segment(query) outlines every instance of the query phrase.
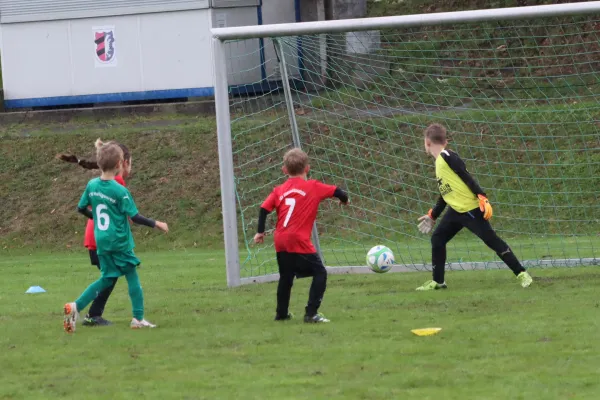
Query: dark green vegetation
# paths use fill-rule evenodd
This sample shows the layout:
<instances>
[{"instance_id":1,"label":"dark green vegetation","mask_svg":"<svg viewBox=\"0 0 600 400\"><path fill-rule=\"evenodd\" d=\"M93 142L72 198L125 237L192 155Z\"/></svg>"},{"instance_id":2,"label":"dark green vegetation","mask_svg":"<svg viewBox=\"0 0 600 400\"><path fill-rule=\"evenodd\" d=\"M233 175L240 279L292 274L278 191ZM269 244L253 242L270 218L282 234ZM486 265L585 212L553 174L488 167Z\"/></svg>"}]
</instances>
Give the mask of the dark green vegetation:
<instances>
[{"instance_id":1,"label":"dark green vegetation","mask_svg":"<svg viewBox=\"0 0 600 400\"><path fill-rule=\"evenodd\" d=\"M257 285L230 290L225 288L222 252L181 251L139 254L144 264L140 272L146 300L147 318L160 326L152 331L130 331L130 308L125 281L118 283L104 315L117 324L106 328L80 328L72 337L62 331L61 309L64 302L74 299L97 274L85 256L36 254L25 257L1 257L0 301L2 305L0 345L0 399L130 399L136 397L147 399L415 399L473 400L540 399L597 399L600 387L597 377L600 361L597 345L598 319L593 317L599 305L597 293L600 277L595 268L535 270L536 283L528 290L521 289L509 270L449 273L450 290L431 293L415 293L414 288L428 278L428 274L395 274L330 278L322 312L333 321L328 326L306 326L300 320L310 280L299 280L294 287L291 309L298 318L288 323L273 323L276 284ZM442 332L434 337L415 337L410 329L441 326ZM42 285L49 293L36 295L23 294L30 285Z\"/></svg>"},{"instance_id":2,"label":"dark green vegetation","mask_svg":"<svg viewBox=\"0 0 600 400\"><path fill-rule=\"evenodd\" d=\"M471 10L527 6L573 3L578 2L571 0L448 0L443 2L427 0L368 0L368 8L367 12L369 17L431 13L442 12Z\"/></svg>"}]
</instances>

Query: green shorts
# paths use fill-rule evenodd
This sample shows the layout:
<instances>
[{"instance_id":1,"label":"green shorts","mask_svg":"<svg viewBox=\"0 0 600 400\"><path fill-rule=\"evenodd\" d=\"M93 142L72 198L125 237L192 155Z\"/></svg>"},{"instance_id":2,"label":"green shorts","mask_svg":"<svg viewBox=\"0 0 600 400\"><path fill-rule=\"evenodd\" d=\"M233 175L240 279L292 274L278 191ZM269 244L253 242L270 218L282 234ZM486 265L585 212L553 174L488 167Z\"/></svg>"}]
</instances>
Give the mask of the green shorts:
<instances>
[{"instance_id":1,"label":"green shorts","mask_svg":"<svg viewBox=\"0 0 600 400\"><path fill-rule=\"evenodd\" d=\"M141 263L132 250L127 252L109 253L98 254L102 277L111 278L117 278L127 274L136 268Z\"/></svg>"}]
</instances>

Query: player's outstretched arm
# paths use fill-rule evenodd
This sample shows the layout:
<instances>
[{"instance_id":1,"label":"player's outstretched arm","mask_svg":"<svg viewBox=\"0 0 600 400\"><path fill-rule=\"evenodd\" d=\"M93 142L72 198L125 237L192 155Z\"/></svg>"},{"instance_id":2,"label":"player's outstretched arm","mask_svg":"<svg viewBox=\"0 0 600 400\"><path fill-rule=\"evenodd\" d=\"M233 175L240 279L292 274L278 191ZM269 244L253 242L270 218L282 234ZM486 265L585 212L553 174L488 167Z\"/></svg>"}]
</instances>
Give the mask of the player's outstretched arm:
<instances>
[{"instance_id":1,"label":"player's outstretched arm","mask_svg":"<svg viewBox=\"0 0 600 400\"><path fill-rule=\"evenodd\" d=\"M345 191L338 187L336 187L333 197L334 197L340 200L340 203L343 205L347 205L349 202L349 197L347 193Z\"/></svg>"},{"instance_id":2,"label":"player's outstretched arm","mask_svg":"<svg viewBox=\"0 0 600 400\"><path fill-rule=\"evenodd\" d=\"M166 233L168 233L168 225L165 223L160 221L156 221L152 219L144 217L144 216L138 213L139 214L137 214L131 218L131 221L137 224L147 226L151 228L156 228Z\"/></svg>"},{"instance_id":3,"label":"player's outstretched arm","mask_svg":"<svg viewBox=\"0 0 600 400\"><path fill-rule=\"evenodd\" d=\"M254 238L254 242L258 244L263 243L264 241L266 221L269 211L262 207L261 206L259 213L257 232Z\"/></svg>"}]
</instances>

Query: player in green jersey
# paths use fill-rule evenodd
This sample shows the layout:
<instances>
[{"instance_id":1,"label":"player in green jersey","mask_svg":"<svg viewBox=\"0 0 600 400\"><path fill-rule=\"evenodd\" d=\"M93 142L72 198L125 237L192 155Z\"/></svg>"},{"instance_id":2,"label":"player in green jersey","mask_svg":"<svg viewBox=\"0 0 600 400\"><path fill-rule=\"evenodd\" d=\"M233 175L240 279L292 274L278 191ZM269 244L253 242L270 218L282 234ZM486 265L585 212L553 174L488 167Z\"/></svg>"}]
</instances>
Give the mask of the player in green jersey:
<instances>
[{"instance_id":1,"label":"player in green jersey","mask_svg":"<svg viewBox=\"0 0 600 400\"><path fill-rule=\"evenodd\" d=\"M532 278L513 253L509 246L494 231L489 221L493 213L491 205L482 189L467 170L465 164L455 152L446 149L447 144L446 129L437 123L426 128L424 141L426 152L435 158L437 184L441 194L437 203L427 214L419 218L419 228L422 233L430 233L433 229L436 220L448 204L449 208L433 233L431 240L432 248L433 280L427 282L416 290L426 290L445 289L447 286L444 279L446 258L446 245L464 226L477 236L504 261L517 277L522 287L531 286Z\"/></svg>"},{"instance_id":2,"label":"player in green jersey","mask_svg":"<svg viewBox=\"0 0 600 400\"><path fill-rule=\"evenodd\" d=\"M93 301L90 306L87 314L83 319L82 325L92 327L112 325L112 323L103 317L104 310L108 300L116 285L117 281L115 278L113 285L107 288L99 294ZM84 241L84 247L88 249L91 264L101 270L97 252L97 248L94 233L94 223L93 219L88 219L85 230ZM123 167L115 177L115 181L121 185L126 187L125 179L128 178L131 173L133 159L129 148L123 144L116 142L122 150L124 155ZM99 167L95 159L92 160L82 159L72 154L67 154L63 153L56 156L60 160L76 164L87 170L99 170ZM95 143L95 149L100 147L105 144L101 139L97 139Z\"/></svg>"},{"instance_id":3,"label":"player in green jersey","mask_svg":"<svg viewBox=\"0 0 600 400\"><path fill-rule=\"evenodd\" d=\"M101 177L93 179L88 183L78 205L79 212L94 220L94 231L101 270L101 277L89 286L75 302L64 304L64 328L67 333L75 332L78 314L104 290L112 285L120 276L126 276L133 310L133 317L130 328L156 327L144 319L144 307L143 292L136 269L140 263L133 251L135 246L129 223L129 217L135 223L155 228L167 233L169 228L166 223L149 219L139 213L129 190L116 182L115 177L123 166L123 151L116 143L110 142L101 146L97 151L97 162L102 172Z\"/></svg>"}]
</instances>

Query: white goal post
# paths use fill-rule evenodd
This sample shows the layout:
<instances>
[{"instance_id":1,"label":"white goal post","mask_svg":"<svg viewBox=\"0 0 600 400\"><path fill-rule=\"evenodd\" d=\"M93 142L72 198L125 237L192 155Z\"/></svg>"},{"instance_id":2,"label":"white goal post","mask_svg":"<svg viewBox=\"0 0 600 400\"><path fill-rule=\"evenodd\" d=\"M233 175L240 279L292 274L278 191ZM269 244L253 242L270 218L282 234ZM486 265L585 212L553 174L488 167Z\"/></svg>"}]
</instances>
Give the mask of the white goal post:
<instances>
[{"instance_id":1,"label":"white goal post","mask_svg":"<svg viewBox=\"0 0 600 400\"><path fill-rule=\"evenodd\" d=\"M435 200L432 161L416 155L423 125L438 116L467 137L456 142L468 160L482 160L498 167L480 168L487 185L500 185L490 200L498 208L500 232L523 242L524 263L533 266L599 265L600 249L579 202L599 199L596 172L600 172L600 136L592 103L600 97L590 85L600 78L600 67L591 59L600 57L598 52L576 56L595 34L580 17L600 16L600 1L577 3L343 20L220 28L211 29L224 239L228 286L277 280L273 247L253 248L251 242L258 212L257 199L266 197L274 184L283 182L277 173L285 148L307 146L317 177L351 186L350 197L358 199L355 208L336 217L337 210L327 212L323 227L314 228L313 239L332 273L369 273L358 255L367 253L364 249L381 243L392 247L399 263L392 272L429 270L428 243L416 235L403 233ZM486 250L464 246L465 259L449 259L449 266L465 270L501 267L499 259L479 257ZM598 226L599 202L587 204L590 220ZM542 26L528 21L568 17L572 19ZM478 33L468 29L476 23L499 23ZM558 133L560 126L579 130L570 137ZM345 176L343 158L357 163ZM386 182L378 186L373 183L381 170ZM243 273L243 259L256 265ZM455 33L443 27L466 25ZM474 53L479 61L465 67ZM524 213L513 212L518 207L529 207ZM481 153L497 154L502 148L503 158ZM543 121L548 121L549 131L543 131ZM550 116L565 114L554 122ZM318 244L320 231L327 233ZM578 168L584 158L590 163ZM354 44L362 48L348 52ZM528 32L518 38L514 32ZM248 254L241 258L240 248ZM406 132L395 137L394 131Z\"/></svg>"}]
</instances>

